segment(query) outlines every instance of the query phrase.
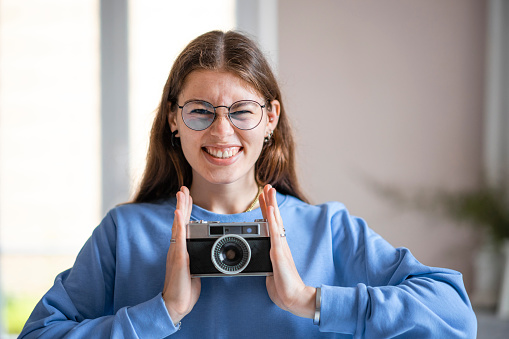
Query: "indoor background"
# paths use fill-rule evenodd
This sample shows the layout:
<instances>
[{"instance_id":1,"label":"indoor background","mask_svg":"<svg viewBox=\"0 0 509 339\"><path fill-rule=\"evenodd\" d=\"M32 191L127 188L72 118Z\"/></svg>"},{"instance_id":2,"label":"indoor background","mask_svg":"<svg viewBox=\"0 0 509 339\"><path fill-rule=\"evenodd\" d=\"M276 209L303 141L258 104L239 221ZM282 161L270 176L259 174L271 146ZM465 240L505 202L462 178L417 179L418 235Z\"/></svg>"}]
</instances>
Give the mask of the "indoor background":
<instances>
[{"instance_id":1,"label":"indoor background","mask_svg":"<svg viewBox=\"0 0 509 339\"><path fill-rule=\"evenodd\" d=\"M424 264L462 271L468 292L474 291L474 255L480 244L479 233L469 226L429 210L411 207L382 193L380 186L412 196L425 192L456 191L476 187L486 180L507 185L507 132L507 103L500 104L506 117L494 121L489 90L498 73L493 74L492 43L493 6L501 6L502 0L365 1L243 0L188 1L126 0L0 0L0 281L2 308L1 333L17 333L41 295L51 287L55 275L71 266L79 250L110 207L128 201L142 172L152 118L174 58L193 37L213 29L242 29L257 38L276 70L287 111L294 126L298 150L298 169L304 190L314 204L336 199L345 203L350 212L365 219L368 225L396 247L405 246ZM504 4L506 28L509 16Z\"/></svg>"}]
</instances>

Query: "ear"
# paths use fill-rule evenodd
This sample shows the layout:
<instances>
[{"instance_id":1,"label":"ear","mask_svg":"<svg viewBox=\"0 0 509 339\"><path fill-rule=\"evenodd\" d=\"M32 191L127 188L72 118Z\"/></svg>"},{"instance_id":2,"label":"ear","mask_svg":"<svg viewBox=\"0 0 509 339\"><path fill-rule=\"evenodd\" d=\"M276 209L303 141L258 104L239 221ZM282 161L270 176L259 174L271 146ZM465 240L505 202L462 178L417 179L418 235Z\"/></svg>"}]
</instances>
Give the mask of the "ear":
<instances>
[{"instance_id":1,"label":"ear","mask_svg":"<svg viewBox=\"0 0 509 339\"><path fill-rule=\"evenodd\" d=\"M274 100L270 102L270 107L267 107L267 114L268 118L267 125L267 130L274 131L278 123L280 112L280 108L281 110L280 104L278 100Z\"/></svg>"},{"instance_id":2,"label":"ear","mask_svg":"<svg viewBox=\"0 0 509 339\"><path fill-rule=\"evenodd\" d=\"M172 132L173 132L176 130L178 130L177 119L177 112L175 111L176 112L171 111L171 103L167 102L168 108L168 123ZM175 135L178 136L178 133Z\"/></svg>"}]
</instances>

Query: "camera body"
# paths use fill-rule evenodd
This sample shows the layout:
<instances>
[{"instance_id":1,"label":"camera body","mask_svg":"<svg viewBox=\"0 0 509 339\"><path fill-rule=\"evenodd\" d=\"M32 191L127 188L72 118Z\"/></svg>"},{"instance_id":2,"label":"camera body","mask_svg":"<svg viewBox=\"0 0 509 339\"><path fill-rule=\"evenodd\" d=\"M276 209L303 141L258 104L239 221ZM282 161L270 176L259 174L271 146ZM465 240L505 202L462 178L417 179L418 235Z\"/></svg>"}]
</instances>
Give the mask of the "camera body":
<instances>
[{"instance_id":1,"label":"camera body","mask_svg":"<svg viewBox=\"0 0 509 339\"><path fill-rule=\"evenodd\" d=\"M187 226L187 248L190 260L190 271L192 277L212 277L237 276L263 276L272 275L273 271L270 259L270 240L267 220L258 219L253 222L239 222L225 223L210 221L191 221Z\"/></svg>"}]
</instances>

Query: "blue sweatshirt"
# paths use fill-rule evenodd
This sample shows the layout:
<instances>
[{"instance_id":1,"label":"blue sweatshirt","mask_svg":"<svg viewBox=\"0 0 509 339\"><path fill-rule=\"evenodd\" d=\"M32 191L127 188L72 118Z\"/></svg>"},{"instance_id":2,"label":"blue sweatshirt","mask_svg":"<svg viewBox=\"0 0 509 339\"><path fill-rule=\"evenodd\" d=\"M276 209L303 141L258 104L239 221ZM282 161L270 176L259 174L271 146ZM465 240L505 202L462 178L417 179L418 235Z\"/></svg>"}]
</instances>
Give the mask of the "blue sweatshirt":
<instances>
[{"instance_id":1,"label":"blue sweatshirt","mask_svg":"<svg viewBox=\"0 0 509 339\"><path fill-rule=\"evenodd\" d=\"M370 229L362 219L350 216L343 205L335 202L312 206L293 197L278 194L277 198L287 235L287 240L300 276L306 285L322 288L321 320L318 326L310 319L301 318L281 309L271 301L266 290L265 277L217 277L201 278L201 294L192 311L182 319L180 331L174 326L161 297L165 276L165 266L176 202L174 198L158 203L127 204L119 206L110 211L81 250L73 267L57 276L54 285L37 304L19 338L166 338L280 338L476 338L476 319L464 287L461 274L452 270L425 266L418 262L407 249L393 247ZM191 219L227 222L251 221L262 218L260 208L246 213L230 215L215 214L193 205Z\"/></svg>"}]
</instances>

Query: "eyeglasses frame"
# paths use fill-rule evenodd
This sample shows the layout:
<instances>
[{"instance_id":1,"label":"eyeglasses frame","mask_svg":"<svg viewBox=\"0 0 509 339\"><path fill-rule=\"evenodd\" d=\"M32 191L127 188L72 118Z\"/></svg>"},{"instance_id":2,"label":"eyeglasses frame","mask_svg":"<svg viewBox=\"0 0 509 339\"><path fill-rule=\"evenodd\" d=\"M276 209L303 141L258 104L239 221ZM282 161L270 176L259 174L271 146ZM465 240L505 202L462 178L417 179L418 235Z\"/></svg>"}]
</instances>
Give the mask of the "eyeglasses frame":
<instances>
[{"instance_id":1,"label":"eyeglasses frame","mask_svg":"<svg viewBox=\"0 0 509 339\"><path fill-rule=\"evenodd\" d=\"M192 130L197 131L202 131L208 129L214 123L216 119L218 114L216 111L217 108L226 108L229 112L226 114L231 125L240 130L251 130L255 128L259 125L262 120L263 116L263 109L267 106L266 104L262 105L258 102L254 100L246 100L239 100L234 102L229 106L222 105L214 106L211 103L204 100L191 100L185 103L182 106L177 104L177 105L181 110L182 119L185 125ZM230 108L240 102L252 102L258 104L262 110L262 114L259 121L254 127L247 129L242 129L235 125L231 119L230 112ZM206 128L202 129L194 129L187 125L187 124L183 117L183 108L188 104L193 102L203 102L210 105L214 110L214 117L211 123Z\"/></svg>"}]
</instances>

